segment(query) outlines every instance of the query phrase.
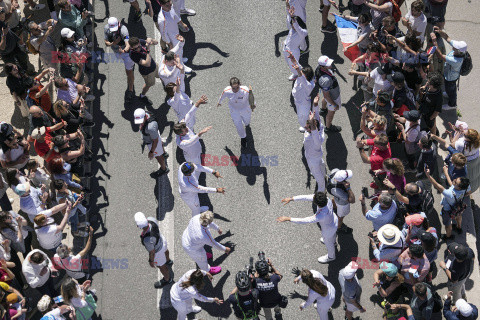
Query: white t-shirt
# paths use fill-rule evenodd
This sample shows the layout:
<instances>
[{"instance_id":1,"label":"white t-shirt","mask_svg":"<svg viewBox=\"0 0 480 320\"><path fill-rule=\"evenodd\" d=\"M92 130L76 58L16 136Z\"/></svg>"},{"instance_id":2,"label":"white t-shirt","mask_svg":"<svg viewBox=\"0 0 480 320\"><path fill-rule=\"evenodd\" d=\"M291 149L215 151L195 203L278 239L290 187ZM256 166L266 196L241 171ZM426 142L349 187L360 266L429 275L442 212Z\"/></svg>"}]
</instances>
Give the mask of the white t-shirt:
<instances>
[{"instance_id":1,"label":"white t-shirt","mask_svg":"<svg viewBox=\"0 0 480 320\"><path fill-rule=\"evenodd\" d=\"M470 161L475 159L479 157L479 149L477 148L473 148L469 150L466 148L465 137L462 136L462 137L457 140L455 144L455 149L462 153L467 157L467 161Z\"/></svg>"},{"instance_id":2,"label":"white t-shirt","mask_svg":"<svg viewBox=\"0 0 480 320\"><path fill-rule=\"evenodd\" d=\"M13 149L8 149L10 150L6 152L8 153L4 153L2 148L0 148L0 160L7 162L11 162L16 160L21 157L24 153L24 148L19 145L17 148ZM19 169L23 168L28 160L28 157L25 161L12 167L15 168Z\"/></svg>"},{"instance_id":3,"label":"white t-shirt","mask_svg":"<svg viewBox=\"0 0 480 320\"><path fill-rule=\"evenodd\" d=\"M38 240L42 248L47 249L53 249L59 246L61 242L62 238L62 232L57 232L57 224L53 224L45 226L44 226L35 230L37 235Z\"/></svg>"},{"instance_id":4,"label":"white t-shirt","mask_svg":"<svg viewBox=\"0 0 480 320\"><path fill-rule=\"evenodd\" d=\"M425 31L427 24L427 19L425 15L423 13L419 16L415 18L411 13L411 11L409 11L406 15L405 17L410 23L414 31L422 33L416 37L423 43L425 35Z\"/></svg>"},{"instance_id":5,"label":"white t-shirt","mask_svg":"<svg viewBox=\"0 0 480 320\"><path fill-rule=\"evenodd\" d=\"M377 66L370 74L370 76L374 81L373 93L376 98L378 90L388 91L392 91L393 89L392 85L390 83L387 79L388 78L383 79L382 74L381 76L378 72L378 68Z\"/></svg>"},{"instance_id":6,"label":"white t-shirt","mask_svg":"<svg viewBox=\"0 0 480 320\"><path fill-rule=\"evenodd\" d=\"M54 260L55 264L59 266L61 268L65 269L67 275L75 279L79 279L85 277L85 273L81 271L84 270L82 256L78 254L74 256L70 255L62 260L57 254L54 255Z\"/></svg>"}]
</instances>

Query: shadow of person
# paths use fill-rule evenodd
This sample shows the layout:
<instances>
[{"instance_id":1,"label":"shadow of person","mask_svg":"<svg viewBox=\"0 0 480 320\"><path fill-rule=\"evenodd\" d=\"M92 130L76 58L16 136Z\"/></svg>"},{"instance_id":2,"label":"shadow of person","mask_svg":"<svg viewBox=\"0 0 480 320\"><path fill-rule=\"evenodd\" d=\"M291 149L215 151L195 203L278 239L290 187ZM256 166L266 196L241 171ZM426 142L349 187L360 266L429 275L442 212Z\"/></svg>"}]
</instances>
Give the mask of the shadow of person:
<instances>
[{"instance_id":1,"label":"shadow of person","mask_svg":"<svg viewBox=\"0 0 480 320\"><path fill-rule=\"evenodd\" d=\"M280 50L280 39L281 37L285 37L287 36L289 31L287 30L283 31L282 31L274 35L275 54L276 57L280 57L282 54L282 53ZM282 50L283 52L283 42L282 44Z\"/></svg>"},{"instance_id":2,"label":"shadow of person","mask_svg":"<svg viewBox=\"0 0 480 320\"><path fill-rule=\"evenodd\" d=\"M174 207L174 199L171 182L168 178L168 175L164 174L156 178L156 183L154 189L154 195L157 201L157 220L163 221L165 217L167 212L171 212Z\"/></svg>"},{"instance_id":3,"label":"shadow of person","mask_svg":"<svg viewBox=\"0 0 480 320\"><path fill-rule=\"evenodd\" d=\"M212 286L212 282L205 279L204 281L205 285L201 293L209 297L218 297L221 301L226 299L223 294L223 288L227 280L231 275L230 271L227 270L216 282L215 286ZM203 309L211 316L217 318L223 318L227 319L231 315L232 311L228 303L224 301L224 303L220 305L213 303L208 303L197 301L197 304Z\"/></svg>"},{"instance_id":4,"label":"shadow of person","mask_svg":"<svg viewBox=\"0 0 480 320\"><path fill-rule=\"evenodd\" d=\"M329 134L326 140L325 147L326 159L327 169L338 168L347 168L347 161L348 151L345 144L342 135L337 133L338 134Z\"/></svg>"},{"instance_id":5,"label":"shadow of person","mask_svg":"<svg viewBox=\"0 0 480 320\"><path fill-rule=\"evenodd\" d=\"M142 21L135 22L135 18L136 12L134 8L131 5L127 19L128 23L125 23L122 18L122 23L126 26L129 31L130 37L134 36L139 38L140 39L146 39L147 37L147 33Z\"/></svg>"}]
</instances>

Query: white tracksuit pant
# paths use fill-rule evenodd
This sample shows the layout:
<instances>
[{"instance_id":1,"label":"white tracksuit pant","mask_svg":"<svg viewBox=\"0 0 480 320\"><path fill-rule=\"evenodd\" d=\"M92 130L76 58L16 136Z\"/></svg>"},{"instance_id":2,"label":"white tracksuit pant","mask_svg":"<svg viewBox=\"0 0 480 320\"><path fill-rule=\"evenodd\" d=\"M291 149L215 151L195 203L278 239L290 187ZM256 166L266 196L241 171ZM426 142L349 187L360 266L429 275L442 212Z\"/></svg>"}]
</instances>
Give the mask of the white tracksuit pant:
<instances>
[{"instance_id":1,"label":"white tracksuit pant","mask_svg":"<svg viewBox=\"0 0 480 320\"><path fill-rule=\"evenodd\" d=\"M329 310L333 304L335 300L329 300L321 301L317 300L317 312L320 318L320 320L329 320L328 313Z\"/></svg>"},{"instance_id":2,"label":"white tracksuit pant","mask_svg":"<svg viewBox=\"0 0 480 320\"><path fill-rule=\"evenodd\" d=\"M209 272L210 268L210 266L208 263L207 254L203 246L197 248L193 247L189 247L183 246L183 247L185 251L193 261L197 264L200 269L204 271Z\"/></svg>"},{"instance_id":3,"label":"white tracksuit pant","mask_svg":"<svg viewBox=\"0 0 480 320\"><path fill-rule=\"evenodd\" d=\"M185 9L185 0L173 0L172 3L173 3L173 7L176 13L180 16L180 11L183 9Z\"/></svg>"},{"instance_id":4,"label":"white tracksuit pant","mask_svg":"<svg viewBox=\"0 0 480 320\"><path fill-rule=\"evenodd\" d=\"M322 235L327 251L329 259L330 258L336 259L336 250L335 245L337 233L337 228L335 227L331 227L327 228L322 228Z\"/></svg>"},{"instance_id":5,"label":"white tracksuit pant","mask_svg":"<svg viewBox=\"0 0 480 320\"><path fill-rule=\"evenodd\" d=\"M192 211L192 217L201 213L208 210L208 206L200 206L200 203L198 193L188 192L190 193L181 193L180 196L182 199Z\"/></svg>"},{"instance_id":6,"label":"white tracksuit pant","mask_svg":"<svg viewBox=\"0 0 480 320\"><path fill-rule=\"evenodd\" d=\"M284 46L283 52L285 60L287 63L292 73L293 74L298 76L298 75L297 71L293 68L293 65L291 61L288 57L289 53L286 51L287 49L285 45ZM300 48L293 48L295 49L290 49L297 62L300 58Z\"/></svg>"},{"instance_id":7,"label":"white tracksuit pant","mask_svg":"<svg viewBox=\"0 0 480 320\"><path fill-rule=\"evenodd\" d=\"M176 300L172 299L171 301L173 306L177 312L177 320L186 320L189 313L193 312L193 299L185 300L187 301Z\"/></svg>"},{"instance_id":8,"label":"white tracksuit pant","mask_svg":"<svg viewBox=\"0 0 480 320\"><path fill-rule=\"evenodd\" d=\"M295 99L295 103L297 114L299 124L301 127L305 127L310 113L311 104L310 101L301 102L296 100Z\"/></svg>"},{"instance_id":9,"label":"white tracksuit pant","mask_svg":"<svg viewBox=\"0 0 480 320\"><path fill-rule=\"evenodd\" d=\"M324 192L325 190L325 164L322 158L318 158L306 157L307 163L310 171L313 176L318 184L318 191Z\"/></svg>"},{"instance_id":10,"label":"white tracksuit pant","mask_svg":"<svg viewBox=\"0 0 480 320\"><path fill-rule=\"evenodd\" d=\"M250 107L246 107L242 109L232 108L230 108L230 113L234 124L235 124L238 134L240 138L244 138L246 137L246 133L245 126L249 125L250 124L252 111Z\"/></svg>"}]
</instances>

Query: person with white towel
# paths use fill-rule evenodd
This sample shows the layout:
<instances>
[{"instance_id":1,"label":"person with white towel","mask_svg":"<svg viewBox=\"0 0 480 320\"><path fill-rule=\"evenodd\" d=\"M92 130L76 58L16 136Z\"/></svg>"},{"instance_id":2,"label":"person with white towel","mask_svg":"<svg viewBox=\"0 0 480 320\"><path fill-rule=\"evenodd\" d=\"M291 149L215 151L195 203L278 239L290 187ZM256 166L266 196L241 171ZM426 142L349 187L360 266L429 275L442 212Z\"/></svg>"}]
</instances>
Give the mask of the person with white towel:
<instances>
[{"instance_id":1,"label":"person with white towel","mask_svg":"<svg viewBox=\"0 0 480 320\"><path fill-rule=\"evenodd\" d=\"M277 222L284 222L288 221L299 224L314 223L319 223L321 227L322 235L321 241L327 246L327 254L318 258L319 263L327 263L336 259L336 235L338 223L338 219L333 210L333 202L328 198L324 192L316 192L315 194L309 195L302 195L281 199L282 203L287 204L292 201L312 201L317 206L317 210L315 214L311 216L303 218L295 218L284 216L276 218Z\"/></svg>"},{"instance_id":2,"label":"person with white towel","mask_svg":"<svg viewBox=\"0 0 480 320\"><path fill-rule=\"evenodd\" d=\"M318 271L314 270L303 269L298 277L295 278L294 283L297 284L301 281L309 287L307 301L303 302L300 306L300 310L303 310L311 305L316 301L316 306L317 312L320 317L320 320L329 320L328 313L335 300L335 295L336 291L332 284L326 280L322 274Z\"/></svg>"},{"instance_id":3,"label":"person with white towel","mask_svg":"<svg viewBox=\"0 0 480 320\"><path fill-rule=\"evenodd\" d=\"M214 214L210 211L206 211L198 215L194 216L191 218L187 227L184 231L182 237L182 245L185 251L198 266L200 269L213 275L220 273L222 269L220 266L215 266L211 267L208 263L208 259L213 258L213 255L206 252L203 246L207 245L215 248L228 254L231 250L230 248L226 247L215 240L210 231L210 228L215 229L220 235L224 232L213 222L214 218Z\"/></svg>"},{"instance_id":4,"label":"person with white towel","mask_svg":"<svg viewBox=\"0 0 480 320\"><path fill-rule=\"evenodd\" d=\"M200 269L193 269L188 271L174 284L170 290L170 300L177 313L177 320L186 320L189 313L197 313L201 312L202 308L198 306L193 306L193 299L204 302L212 303L214 302L219 305L223 303L223 301L216 297L214 298L206 297L199 293L198 291L202 289L204 285L204 275L212 279L212 275Z\"/></svg>"},{"instance_id":5,"label":"person with white towel","mask_svg":"<svg viewBox=\"0 0 480 320\"><path fill-rule=\"evenodd\" d=\"M179 167L178 174L179 192L181 197L192 211L192 217L208 210L208 206L204 206L200 207L200 203L198 193L225 193L225 188L220 187L216 188L207 187L199 185L198 178L201 172L212 173L216 178L221 178L219 172L208 167L203 166L200 164L195 164L191 162L185 162Z\"/></svg>"}]
</instances>

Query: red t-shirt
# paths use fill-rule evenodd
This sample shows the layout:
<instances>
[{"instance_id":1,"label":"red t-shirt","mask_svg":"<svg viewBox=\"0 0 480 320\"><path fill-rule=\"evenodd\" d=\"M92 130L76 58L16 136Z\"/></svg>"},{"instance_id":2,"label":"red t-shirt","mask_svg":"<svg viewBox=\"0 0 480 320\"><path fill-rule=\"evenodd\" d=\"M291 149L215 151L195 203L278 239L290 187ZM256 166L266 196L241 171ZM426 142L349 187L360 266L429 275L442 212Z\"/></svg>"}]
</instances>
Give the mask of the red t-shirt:
<instances>
[{"instance_id":1,"label":"red t-shirt","mask_svg":"<svg viewBox=\"0 0 480 320\"><path fill-rule=\"evenodd\" d=\"M34 141L34 148L36 152L40 157L44 158L46 155L50 150L49 144L52 140L51 131L49 127L46 127L45 136L44 142L40 142L37 140Z\"/></svg>"},{"instance_id":2,"label":"red t-shirt","mask_svg":"<svg viewBox=\"0 0 480 320\"><path fill-rule=\"evenodd\" d=\"M372 146L372 151L370 157L370 162L372 171L373 170L383 169L383 161L386 159L391 158L391 151L389 142L388 144L388 148L385 150L380 150L376 147L374 145L374 139L366 139L367 145Z\"/></svg>"}]
</instances>

